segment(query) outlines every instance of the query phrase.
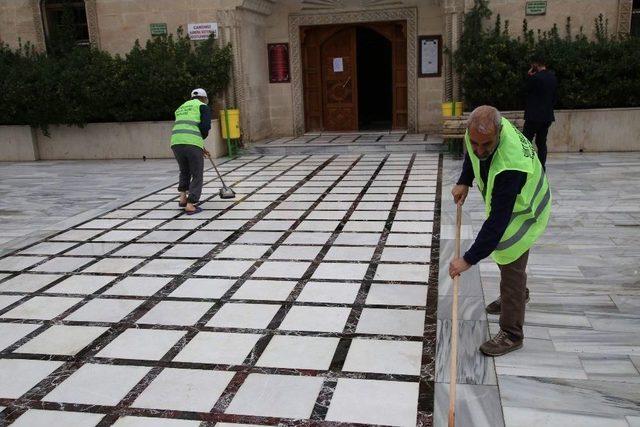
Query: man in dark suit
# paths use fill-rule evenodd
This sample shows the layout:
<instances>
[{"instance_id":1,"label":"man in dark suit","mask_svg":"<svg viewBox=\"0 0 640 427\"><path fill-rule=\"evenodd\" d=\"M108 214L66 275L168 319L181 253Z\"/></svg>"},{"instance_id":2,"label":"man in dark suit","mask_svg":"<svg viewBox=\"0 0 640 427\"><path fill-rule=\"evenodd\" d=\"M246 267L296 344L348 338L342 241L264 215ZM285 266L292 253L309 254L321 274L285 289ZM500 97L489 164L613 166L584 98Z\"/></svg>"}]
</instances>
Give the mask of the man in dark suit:
<instances>
[{"instance_id":1,"label":"man in dark suit","mask_svg":"<svg viewBox=\"0 0 640 427\"><path fill-rule=\"evenodd\" d=\"M534 56L531 61L531 67L528 72L528 76L526 84L526 104L524 117L525 121L523 132L526 138L533 142L535 136L535 143L537 147L538 156L543 168L545 168L547 149L546 141L549 127L555 119L553 109L556 102L557 80L555 74L546 68L546 62L541 56Z\"/></svg>"}]
</instances>

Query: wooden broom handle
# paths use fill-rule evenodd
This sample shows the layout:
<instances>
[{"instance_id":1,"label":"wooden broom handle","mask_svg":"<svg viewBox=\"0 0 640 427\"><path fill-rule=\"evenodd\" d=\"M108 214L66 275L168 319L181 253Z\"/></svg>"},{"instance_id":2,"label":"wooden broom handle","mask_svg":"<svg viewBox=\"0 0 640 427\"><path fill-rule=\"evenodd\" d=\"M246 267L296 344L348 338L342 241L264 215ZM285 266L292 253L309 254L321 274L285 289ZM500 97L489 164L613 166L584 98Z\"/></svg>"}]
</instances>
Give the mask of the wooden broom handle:
<instances>
[{"instance_id":1,"label":"wooden broom handle","mask_svg":"<svg viewBox=\"0 0 640 427\"><path fill-rule=\"evenodd\" d=\"M448 427L455 427L455 406L456 394L457 372L457 354L458 332L458 300L459 274L453 278L453 292L451 328L451 341L450 364L450 379L449 402L449 408ZM460 258L460 244L462 208L458 204L456 214L456 228L455 251L455 259Z\"/></svg>"}]
</instances>

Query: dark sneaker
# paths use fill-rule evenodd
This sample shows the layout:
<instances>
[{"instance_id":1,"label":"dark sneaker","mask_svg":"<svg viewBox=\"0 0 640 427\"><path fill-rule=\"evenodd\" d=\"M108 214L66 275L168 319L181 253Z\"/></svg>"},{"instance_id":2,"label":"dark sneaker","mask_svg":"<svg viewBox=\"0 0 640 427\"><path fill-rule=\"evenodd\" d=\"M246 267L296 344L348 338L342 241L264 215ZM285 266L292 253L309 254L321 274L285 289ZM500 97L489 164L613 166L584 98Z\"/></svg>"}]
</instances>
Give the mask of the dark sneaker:
<instances>
[{"instance_id":1,"label":"dark sneaker","mask_svg":"<svg viewBox=\"0 0 640 427\"><path fill-rule=\"evenodd\" d=\"M501 315L501 300L500 296L494 301L486 306L486 312L489 314ZM526 288L526 298L525 303L528 303L530 299L529 294L529 290L530 289Z\"/></svg>"},{"instance_id":2,"label":"dark sneaker","mask_svg":"<svg viewBox=\"0 0 640 427\"><path fill-rule=\"evenodd\" d=\"M500 356L519 349L523 347L523 340L512 340L507 332L500 330L497 335L480 346L480 351L486 355L494 357L496 356Z\"/></svg>"}]
</instances>

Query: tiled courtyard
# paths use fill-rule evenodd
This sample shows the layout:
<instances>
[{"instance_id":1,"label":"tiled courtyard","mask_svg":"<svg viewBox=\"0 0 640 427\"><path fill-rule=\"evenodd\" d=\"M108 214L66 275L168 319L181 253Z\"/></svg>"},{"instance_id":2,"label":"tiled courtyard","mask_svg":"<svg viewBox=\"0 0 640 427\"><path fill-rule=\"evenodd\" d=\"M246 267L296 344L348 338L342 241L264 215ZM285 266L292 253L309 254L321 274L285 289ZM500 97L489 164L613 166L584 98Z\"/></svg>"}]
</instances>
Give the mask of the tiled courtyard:
<instances>
[{"instance_id":1,"label":"tiled courtyard","mask_svg":"<svg viewBox=\"0 0 640 427\"><path fill-rule=\"evenodd\" d=\"M158 427L253 425L447 425L452 286L445 270L453 253L455 210L449 192L459 173L460 160L437 154L376 153L363 155L245 156L220 166L238 196L224 202L217 197L219 185L212 171L206 172L204 212L188 218L176 206L175 165L166 160L140 168L132 163L86 163L88 171L113 171L105 180L81 179L82 165L69 178L64 165L27 165L35 175L23 191L32 201L44 194L42 209L66 206L72 196L49 197L47 182L73 186L81 196L74 210L59 210L64 227L27 210L22 221L3 224L6 230L59 230L0 260L0 426L127 426ZM640 225L640 157L639 153L601 154L551 154L547 165L553 196L553 216L547 232L532 250L528 269L531 300L527 307L524 349L496 359L483 357L476 347L497 331L497 316L487 316L483 306L497 296L497 266L487 260L463 274L460 290L457 425L479 427L638 427L640 423L640 247L637 230ZM464 208L462 248L469 247L485 216L479 195L474 188ZM0 177L16 176L25 165L3 165ZM31 214L35 225L22 229Z\"/></svg>"},{"instance_id":2,"label":"tiled courtyard","mask_svg":"<svg viewBox=\"0 0 640 427\"><path fill-rule=\"evenodd\" d=\"M316 423L321 422L398 425L431 424L433 405L437 276L438 212L439 154L374 154L341 156L244 157L223 164L220 169L237 193L236 200L224 201L217 197L218 181L207 171L202 214L189 217L179 211L174 186L169 186L65 230L0 259L0 411L0 422L17 426L173 426Z\"/></svg>"}]
</instances>

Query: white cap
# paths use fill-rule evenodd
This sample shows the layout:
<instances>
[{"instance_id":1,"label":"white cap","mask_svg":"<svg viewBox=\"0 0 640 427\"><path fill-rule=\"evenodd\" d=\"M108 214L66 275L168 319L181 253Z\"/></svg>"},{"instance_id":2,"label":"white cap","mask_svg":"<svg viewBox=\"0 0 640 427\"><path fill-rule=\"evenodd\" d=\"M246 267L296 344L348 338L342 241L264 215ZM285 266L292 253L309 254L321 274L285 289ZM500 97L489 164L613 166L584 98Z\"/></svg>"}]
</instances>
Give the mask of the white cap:
<instances>
[{"instance_id":1,"label":"white cap","mask_svg":"<svg viewBox=\"0 0 640 427\"><path fill-rule=\"evenodd\" d=\"M208 98L207 94L205 90L201 88L197 88L192 91L191 95L192 99L194 97L199 97Z\"/></svg>"}]
</instances>

